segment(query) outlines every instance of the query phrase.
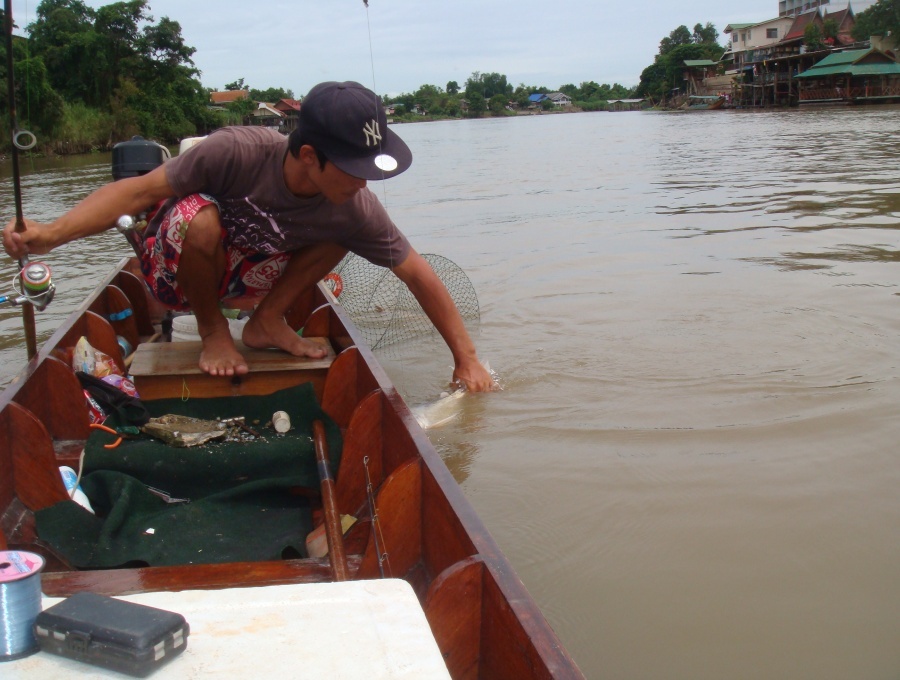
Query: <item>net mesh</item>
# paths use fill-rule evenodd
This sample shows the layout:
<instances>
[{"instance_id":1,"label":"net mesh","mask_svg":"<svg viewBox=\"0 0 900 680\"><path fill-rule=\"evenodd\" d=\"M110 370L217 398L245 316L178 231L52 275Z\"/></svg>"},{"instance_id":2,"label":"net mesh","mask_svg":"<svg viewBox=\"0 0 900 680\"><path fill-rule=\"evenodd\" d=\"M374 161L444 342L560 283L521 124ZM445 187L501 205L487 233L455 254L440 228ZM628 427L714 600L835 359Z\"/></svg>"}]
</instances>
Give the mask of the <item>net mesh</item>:
<instances>
[{"instance_id":1,"label":"net mesh","mask_svg":"<svg viewBox=\"0 0 900 680\"><path fill-rule=\"evenodd\" d=\"M435 332L435 328L409 289L388 269L374 264L350 252L324 280L363 335L370 347L374 349ZM422 254L445 286L464 321L478 321L480 316L478 300L474 287L465 272L450 259L435 254Z\"/></svg>"}]
</instances>

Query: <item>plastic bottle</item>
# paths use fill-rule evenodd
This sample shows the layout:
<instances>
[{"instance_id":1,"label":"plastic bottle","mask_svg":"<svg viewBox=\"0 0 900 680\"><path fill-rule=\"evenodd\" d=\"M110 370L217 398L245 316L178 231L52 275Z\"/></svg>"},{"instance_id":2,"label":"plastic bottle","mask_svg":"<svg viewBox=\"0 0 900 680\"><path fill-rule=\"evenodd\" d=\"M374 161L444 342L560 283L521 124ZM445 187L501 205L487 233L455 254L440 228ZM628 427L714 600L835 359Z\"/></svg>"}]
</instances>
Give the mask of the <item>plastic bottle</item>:
<instances>
[{"instance_id":1,"label":"plastic bottle","mask_svg":"<svg viewBox=\"0 0 900 680\"><path fill-rule=\"evenodd\" d=\"M60 466L59 469L61 475L66 489L69 494L70 498L79 504L93 514L95 514L89 500L83 491L80 485L75 487L77 480L77 474L71 467L65 466ZM75 488L74 494L71 490Z\"/></svg>"}]
</instances>

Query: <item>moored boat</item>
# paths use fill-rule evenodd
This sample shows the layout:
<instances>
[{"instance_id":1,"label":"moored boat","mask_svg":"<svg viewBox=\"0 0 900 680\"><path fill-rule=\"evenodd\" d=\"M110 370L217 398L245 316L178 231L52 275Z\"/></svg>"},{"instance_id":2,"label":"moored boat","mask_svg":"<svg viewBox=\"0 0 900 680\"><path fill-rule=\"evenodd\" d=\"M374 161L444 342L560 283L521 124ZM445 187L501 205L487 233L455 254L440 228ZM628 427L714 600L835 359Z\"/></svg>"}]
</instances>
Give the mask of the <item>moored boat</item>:
<instances>
[{"instance_id":1,"label":"moored boat","mask_svg":"<svg viewBox=\"0 0 900 680\"><path fill-rule=\"evenodd\" d=\"M165 341L164 312L147 294L132 257L122 261L41 348L0 396L0 550L23 550L39 554L46 563L40 579L45 597L63 597L84 591L116 596L162 591L225 590L257 586L322 583L344 579L403 578L414 589L452 678L520 678L583 677L456 483L403 400L332 293L322 284L290 312L289 323L330 350L325 360L299 359L278 352L249 351L250 373L239 378L211 377L196 369L197 344ZM123 441L104 458L104 447L117 438L92 429L83 387L67 358L80 339L112 359L122 374L131 371L137 391L146 405L183 402L187 411L209 399L226 415L229 404L255 404L271 413L270 399L284 399L298 433L309 431L292 390L305 390L314 396L313 415L327 422L329 448L341 450L333 481L314 488L291 482L290 494L305 499L313 532L329 528L329 556L309 557L293 549L232 559L228 549L218 557L195 551L190 557L140 553L131 559L92 546L86 557L70 546L51 544L53 508L85 518L64 487L58 466L103 473L103 462L129 460L146 437ZM266 423L246 423L257 436L232 444L239 456L267 457L277 437ZM237 527L248 537L259 532L264 522ZM343 515L356 519L341 538ZM190 527L182 526L184 541L189 544Z\"/></svg>"},{"instance_id":2,"label":"moored boat","mask_svg":"<svg viewBox=\"0 0 900 680\"><path fill-rule=\"evenodd\" d=\"M716 110L722 108L726 101L724 96L720 95L689 95L688 99L682 107L685 110L693 111L704 110Z\"/></svg>"}]
</instances>

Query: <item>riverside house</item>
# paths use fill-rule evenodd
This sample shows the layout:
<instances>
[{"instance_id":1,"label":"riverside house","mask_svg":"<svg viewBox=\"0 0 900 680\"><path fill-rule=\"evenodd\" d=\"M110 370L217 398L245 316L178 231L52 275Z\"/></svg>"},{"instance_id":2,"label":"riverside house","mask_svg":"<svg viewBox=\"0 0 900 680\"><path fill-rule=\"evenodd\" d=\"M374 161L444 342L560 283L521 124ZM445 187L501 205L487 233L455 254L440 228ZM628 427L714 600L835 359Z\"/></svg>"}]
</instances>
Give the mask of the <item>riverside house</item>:
<instances>
[{"instance_id":1,"label":"riverside house","mask_svg":"<svg viewBox=\"0 0 900 680\"><path fill-rule=\"evenodd\" d=\"M892 62L896 65L896 55L890 51L872 50L869 41L857 44L851 34L855 21L854 11L849 4L843 9L829 12L827 0L810 6L782 2L779 6L779 17L756 23L729 24L724 31L731 36L731 48L723 57L723 61L730 62L727 72L732 78L733 105L739 107L791 106L814 103L870 103L897 100L897 85ZM809 42L809 32L819 34L819 39L813 43Z\"/></svg>"},{"instance_id":2,"label":"riverside house","mask_svg":"<svg viewBox=\"0 0 900 680\"><path fill-rule=\"evenodd\" d=\"M883 52L873 48L832 53L796 77L799 82L799 104L860 103L883 101L900 101L900 64Z\"/></svg>"}]
</instances>

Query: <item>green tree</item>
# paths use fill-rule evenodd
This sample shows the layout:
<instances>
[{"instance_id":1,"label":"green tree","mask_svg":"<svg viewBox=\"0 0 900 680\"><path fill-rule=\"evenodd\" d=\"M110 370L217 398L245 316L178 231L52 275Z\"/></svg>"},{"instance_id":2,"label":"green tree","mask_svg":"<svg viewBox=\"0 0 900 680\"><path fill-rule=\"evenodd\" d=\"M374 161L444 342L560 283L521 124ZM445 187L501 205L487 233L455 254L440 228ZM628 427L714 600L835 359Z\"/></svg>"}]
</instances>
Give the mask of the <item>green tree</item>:
<instances>
[{"instance_id":1,"label":"green tree","mask_svg":"<svg viewBox=\"0 0 900 680\"><path fill-rule=\"evenodd\" d=\"M460 90L460 87L456 80L452 80L447 83L445 90L449 94L454 95L458 94Z\"/></svg>"},{"instance_id":2,"label":"green tree","mask_svg":"<svg viewBox=\"0 0 900 680\"><path fill-rule=\"evenodd\" d=\"M109 141L136 130L164 141L176 141L180 137L208 130L216 121L207 108L208 94L201 86L192 59L195 50L184 42L179 23L163 16L157 23L150 14L147 0L132 0L112 3L93 10L80 0L42 0L37 9L36 19L28 28L32 53L43 60L50 85L69 103L81 102L107 116L91 116L83 109L67 107L74 117L66 124L70 126L76 120L89 121L92 129L105 120L110 126Z\"/></svg>"},{"instance_id":3,"label":"green tree","mask_svg":"<svg viewBox=\"0 0 900 680\"><path fill-rule=\"evenodd\" d=\"M722 49L715 40L718 34L713 24L708 22L705 26L696 23L693 34L684 26L679 26L660 42L659 52L652 65L645 68L641 75L640 82L633 94L640 96L647 96L657 99L665 99L673 90L682 88L682 74L685 60L709 59L716 61L721 57Z\"/></svg>"},{"instance_id":4,"label":"green tree","mask_svg":"<svg viewBox=\"0 0 900 680\"><path fill-rule=\"evenodd\" d=\"M579 88L572 84L565 84L560 87L558 91L563 93L570 97L570 99L574 100L578 99L580 93Z\"/></svg>"},{"instance_id":5,"label":"green tree","mask_svg":"<svg viewBox=\"0 0 900 680\"><path fill-rule=\"evenodd\" d=\"M224 91L237 91L246 89L245 82L245 78L240 78L235 81L224 86Z\"/></svg>"},{"instance_id":6,"label":"green tree","mask_svg":"<svg viewBox=\"0 0 900 680\"><path fill-rule=\"evenodd\" d=\"M142 69L152 71L148 75L161 78L172 78L184 73L182 69L187 68L188 75L195 76L200 74L193 67L192 55L196 52L195 48L186 45L182 36L180 24L166 17L162 17L158 23L144 26L140 37L137 43L138 51L141 56Z\"/></svg>"},{"instance_id":7,"label":"green tree","mask_svg":"<svg viewBox=\"0 0 900 680\"><path fill-rule=\"evenodd\" d=\"M713 24L708 21L704 26L698 23L694 26L692 38L692 42L695 44L704 44L717 45L718 41L718 32Z\"/></svg>"},{"instance_id":8,"label":"green tree","mask_svg":"<svg viewBox=\"0 0 900 680\"><path fill-rule=\"evenodd\" d=\"M601 86L593 81L587 81L581 83L578 88L578 93L577 98L582 101L595 101L599 99L599 95L601 91Z\"/></svg>"},{"instance_id":9,"label":"green tree","mask_svg":"<svg viewBox=\"0 0 900 680\"><path fill-rule=\"evenodd\" d=\"M661 40L659 47L659 55L666 55L678 46L690 44L693 38L692 34L686 26L682 25L672 31L669 35Z\"/></svg>"},{"instance_id":10,"label":"green tree","mask_svg":"<svg viewBox=\"0 0 900 680\"><path fill-rule=\"evenodd\" d=\"M875 4L856 16L855 24L852 30L852 36L857 40L867 40L872 36L892 36L900 39L900 0L879 0Z\"/></svg>"},{"instance_id":11,"label":"green tree","mask_svg":"<svg viewBox=\"0 0 900 680\"><path fill-rule=\"evenodd\" d=\"M488 103L488 107L493 115L503 115L506 110L506 107L509 100L504 94L498 93L491 97Z\"/></svg>"},{"instance_id":12,"label":"green tree","mask_svg":"<svg viewBox=\"0 0 900 680\"><path fill-rule=\"evenodd\" d=\"M282 99L294 99L293 90L275 87L271 87L264 90L249 89L249 98L255 101L267 102L271 103L276 102ZM239 90L244 88L235 88Z\"/></svg>"},{"instance_id":13,"label":"green tree","mask_svg":"<svg viewBox=\"0 0 900 680\"><path fill-rule=\"evenodd\" d=\"M466 82L465 87L466 98L470 100L474 93L479 93L484 99L489 99L496 94L510 95L513 92L512 86L507 82L506 76L498 73L486 73L474 72Z\"/></svg>"},{"instance_id":14,"label":"green tree","mask_svg":"<svg viewBox=\"0 0 900 680\"><path fill-rule=\"evenodd\" d=\"M40 55L46 65L48 79L55 90L68 101L82 101L89 104L97 104L97 83L93 71L93 57L99 41L94 29L95 12L79 0L43 0L37 7L35 21L27 27L33 53Z\"/></svg>"},{"instance_id":15,"label":"green tree","mask_svg":"<svg viewBox=\"0 0 900 680\"><path fill-rule=\"evenodd\" d=\"M250 115L257 109L257 103L253 100L247 97L242 97L226 104L225 107L233 116L237 120L241 122L238 124L245 124Z\"/></svg>"},{"instance_id":16,"label":"green tree","mask_svg":"<svg viewBox=\"0 0 900 680\"><path fill-rule=\"evenodd\" d=\"M619 99L630 98L634 93L635 88L624 86L615 82L610 88L606 99Z\"/></svg>"},{"instance_id":17,"label":"green tree","mask_svg":"<svg viewBox=\"0 0 900 680\"><path fill-rule=\"evenodd\" d=\"M453 96L448 98L446 106L444 111L445 115L453 117L459 117L462 113L461 109L461 105L458 97Z\"/></svg>"},{"instance_id":18,"label":"green tree","mask_svg":"<svg viewBox=\"0 0 900 680\"><path fill-rule=\"evenodd\" d=\"M438 115L442 114L446 101L446 95L440 88L434 85L426 84L421 86L413 95L414 101L422 110Z\"/></svg>"},{"instance_id":19,"label":"green tree","mask_svg":"<svg viewBox=\"0 0 900 680\"><path fill-rule=\"evenodd\" d=\"M142 37L140 24L151 18L146 14L147 4L145 0L130 0L103 6L96 10L94 25L94 36L91 42L94 47L94 78L93 91L95 96L94 105L109 106L111 96L124 80L142 80Z\"/></svg>"},{"instance_id":20,"label":"green tree","mask_svg":"<svg viewBox=\"0 0 900 680\"><path fill-rule=\"evenodd\" d=\"M466 97L469 102L469 117L481 117L487 109L487 103L484 96L480 92L474 91Z\"/></svg>"},{"instance_id":21,"label":"green tree","mask_svg":"<svg viewBox=\"0 0 900 680\"><path fill-rule=\"evenodd\" d=\"M57 131L62 118L64 104L63 100L50 84L45 65L40 57L29 55L27 43L24 39L14 36L13 47L16 110L18 128L28 130L40 138L52 137ZM0 111L2 118L1 129L8 130L9 114L8 90L6 86L7 78L6 40L0 40L0 79L4 84L0 93ZM3 134L3 149L8 148L9 134ZM5 15L0 9L0 18L5 28Z\"/></svg>"},{"instance_id":22,"label":"green tree","mask_svg":"<svg viewBox=\"0 0 900 680\"><path fill-rule=\"evenodd\" d=\"M822 29L817 23L809 23L804 30L804 43L809 51L815 51L823 49L825 46L824 37Z\"/></svg>"}]
</instances>

